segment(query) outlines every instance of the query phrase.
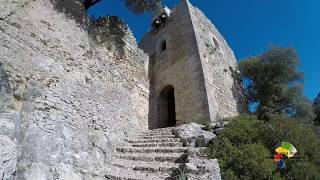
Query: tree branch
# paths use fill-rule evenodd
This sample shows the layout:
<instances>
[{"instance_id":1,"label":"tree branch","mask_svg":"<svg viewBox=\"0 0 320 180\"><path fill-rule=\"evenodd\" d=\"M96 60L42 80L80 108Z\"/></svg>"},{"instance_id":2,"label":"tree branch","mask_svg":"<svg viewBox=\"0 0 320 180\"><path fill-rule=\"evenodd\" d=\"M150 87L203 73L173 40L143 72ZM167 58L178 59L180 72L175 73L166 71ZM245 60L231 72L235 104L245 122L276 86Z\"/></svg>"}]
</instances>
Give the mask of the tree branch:
<instances>
[{"instance_id":1,"label":"tree branch","mask_svg":"<svg viewBox=\"0 0 320 180\"><path fill-rule=\"evenodd\" d=\"M100 2L102 0L85 0L83 3L83 4L85 8L85 10L87 10L91 7Z\"/></svg>"},{"instance_id":2,"label":"tree branch","mask_svg":"<svg viewBox=\"0 0 320 180\"><path fill-rule=\"evenodd\" d=\"M288 104L290 105L286 105L277 109L276 108L273 112L272 110L272 113L280 112L285 109L293 106L293 104Z\"/></svg>"}]
</instances>

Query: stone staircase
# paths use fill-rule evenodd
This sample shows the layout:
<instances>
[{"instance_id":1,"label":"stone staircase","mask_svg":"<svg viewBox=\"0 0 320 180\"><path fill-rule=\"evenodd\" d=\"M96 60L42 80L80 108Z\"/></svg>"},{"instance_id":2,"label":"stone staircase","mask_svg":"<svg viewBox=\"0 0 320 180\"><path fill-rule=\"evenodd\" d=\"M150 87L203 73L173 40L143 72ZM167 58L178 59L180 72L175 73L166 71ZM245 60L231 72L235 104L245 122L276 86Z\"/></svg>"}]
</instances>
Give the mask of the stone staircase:
<instances>
[{"instance_id":1,"label":"stone staircase","mask_svg":"<svg viewBox=\"0 0 320 180\"><path fill-rule=\"evenodd\" d=\"M180 142L180 138L176 138L172 133L172 128L160 128L162 129L150 130L144 132L136 138L132 139L127 139L128 145L124 147L120 147L116 149L116 154L113 159L112 166L109 171L105 174L106 179L127 180L145 180L176 179L173 174L179 167L183 167L187 157L188 148L182 147L182 143Z\"/></svg>"}]
</instances>

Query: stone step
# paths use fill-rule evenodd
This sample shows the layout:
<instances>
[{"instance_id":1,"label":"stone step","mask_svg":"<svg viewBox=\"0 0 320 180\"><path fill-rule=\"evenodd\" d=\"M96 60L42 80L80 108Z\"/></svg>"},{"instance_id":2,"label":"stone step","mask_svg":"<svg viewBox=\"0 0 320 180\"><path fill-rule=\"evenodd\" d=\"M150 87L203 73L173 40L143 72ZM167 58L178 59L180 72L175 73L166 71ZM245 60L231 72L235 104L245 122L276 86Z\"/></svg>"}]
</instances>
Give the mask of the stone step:
<instances>
[{"instance_id":1,"label":"stone step","mask_svg":"<svg viewBox=\"0 0 320 180\"><path fill-rule=\"evenodd\" d=\"M171 138L175 138L175 135L158 135L146 136L140 135L139 138L146 139L156 139Z\"/></svg>"},{"instance_id":2,"label":"stone step","mask_svg":"<svg viewBox=\"0 0 320 180\"><path fill-rule=\"evenodd\" d=\"M179 163L181 162L185 162L186 158L187 158L187 154L183 153L150 153L146 154L142 153L117 153L115 156L116 159L121 159L137 161L152 162L158 161L161 162L166 162L164 161L171 162Z\"/></svg>"},{"instance_id":3,"label":"stone step","mask_svg":"<svg viewBox=\"0 0 320 180\"><path fill-rule=\"evenodd\" d=\"M148 162L138 161L126 160L120 159L122 160L117 160L113 162L112 163L113 166L116 166L122 168L138 171L145 172L150 172L155 173L159 172L170 173L170 174L179 168L179 166L183 166L183 164L174 163L166 162Z\"/></svg>"},{"instance_id":4,"label":"stone step","mask_svg":"<svg viewBox=\"0 0 320 180\"><path fill-rule=\"evenodd\" d=\"M132 147L182 147L183 145L183 143L181 142L163 142L159 143L155 142L157 143L132 143Z\"/></svg>"},{"instance_id":5,"label":"stone step","mask_svg":"<svg viewBox=\"0 0 320 180\"><path fill-rule=\"evenodd\" d=\"M168 142L180 142L180 138L163 138L159 139L128 139L126 140L130 143L153 143Z\"/></svg>"},{"instance_id":6,"label":"stone step","mask_svg":"<svg viewBox=\"0 0 320 180\"><path fill-rule=\"evenodd\" d=\"M168 127L170 128L160 128L151 130L147 130L143 132L172 132L173 127Z\"/></svg>"},{"instance_id":7,"label":"stone step","mask_svg":"<svg viewBox=\"0 0 320 180\"><path fill-rule=\"evenodd\" d=\"M173 133L171 132L144 132L139 136L156 136L159 135L157 136L164 135L173 135Z\"/></svg>"},{"instance_id":8,"label":"stone step","mask_svg":"<svg viewBox=\"0 0 320 180\"><path fill-rule=\"evenodd\" d=\"M150 173L132 170L114 166L105 171L105 178L111 180L165 180L163 179L170 180L174 180L174 178L170 177L170 174L166 173Z\"/></svg>"},{"instance_id":9,"label":"stone step","mask_svg":"<svg viewBox=\"0 0 320 180\"><path fill-rule=\"evenodd\" d=\"M184 147L158 147L154 148L142 147L121 147L116 149L118 152L129 153L163 153L186 153L188 150L188 148Z\"/></svg>"}]
</instances>

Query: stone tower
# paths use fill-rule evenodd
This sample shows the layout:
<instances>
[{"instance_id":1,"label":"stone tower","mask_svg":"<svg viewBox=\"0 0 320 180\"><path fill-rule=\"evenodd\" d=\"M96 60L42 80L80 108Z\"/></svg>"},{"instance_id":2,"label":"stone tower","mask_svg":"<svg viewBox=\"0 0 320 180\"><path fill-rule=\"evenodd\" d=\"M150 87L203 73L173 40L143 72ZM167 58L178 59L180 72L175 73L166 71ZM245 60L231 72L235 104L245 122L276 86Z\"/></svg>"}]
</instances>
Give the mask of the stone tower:
<instances>
[{"instance_id":1,"label":"stone tower","mask_svg":"<svg viewBox=\"0 0 320 180\"><path fill-rule=\"evenodd\" d=\"M237 69L237 62L233 53L225 40L208 18L197 8L191 5L188 0L181 0L180 4L173 9L171 13L165 12L154 19L152 28L142 39L139 46L150 56L149 71L150 84L149 121L149 129L178 125L190 122L205 123L216 122L223 118L231 117L236 115L243 110L245 101L243 95L241 82L239 81Z\"/></svg>"}]
</instances>

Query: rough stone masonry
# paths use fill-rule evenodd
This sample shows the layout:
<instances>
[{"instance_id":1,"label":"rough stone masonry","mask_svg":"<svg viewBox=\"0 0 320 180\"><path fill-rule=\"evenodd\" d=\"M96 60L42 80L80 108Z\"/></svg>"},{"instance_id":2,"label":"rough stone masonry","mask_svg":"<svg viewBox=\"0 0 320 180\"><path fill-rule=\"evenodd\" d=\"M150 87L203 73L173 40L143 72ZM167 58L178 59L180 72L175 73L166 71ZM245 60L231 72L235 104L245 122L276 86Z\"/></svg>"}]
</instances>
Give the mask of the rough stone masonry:
<instances>
[{"instance_id":1,"label":"rough stone masonry","mask_svg":"<svg viewBox=\"0 0 320 180\"><path fill-rule=\"evenodd\" d=\"M134 136L147 129L159 127L157 110L159 100L157 98L165 86L172 85L175 90L175 114L178 124L193 121L200 123L213 122L220 118L234 116L241 110L241 95L236 77L236 62L233 54L222 37L206 17L187 1L183 1L173 12L169 24L154 36L147 34L145 38L150 38L149 44L145 45L146 39L142 41L141 46L146 53L139 49L135 39L128 27L115 17L105 17L91 23L79 0L0 0L0 153L0 179L51 180L83 179L90 180L103 179L115 148L122 143L124 138ZM163 44L166 39L167 52L156 52ZM149 65L149 55L151 60Z\"/></svg>"},{"instance_id":2,"label":"rough stone masonry","mask_svg":"<svg viewBox=\"0 0 320 180\"><path fill-rule=\"evenodd\" d=\"M89 22L86 13L79 2L72 0L0 0L0 96L0 179L78 179L98 179L103 177L103 170L107 165L114 148L124 137L133 135L148 128L148 96L149 86L147 77L148 57L138 46L130 30L119 19L112 17L101 19L93 24Z\"/></svg>"}]
</instances>

